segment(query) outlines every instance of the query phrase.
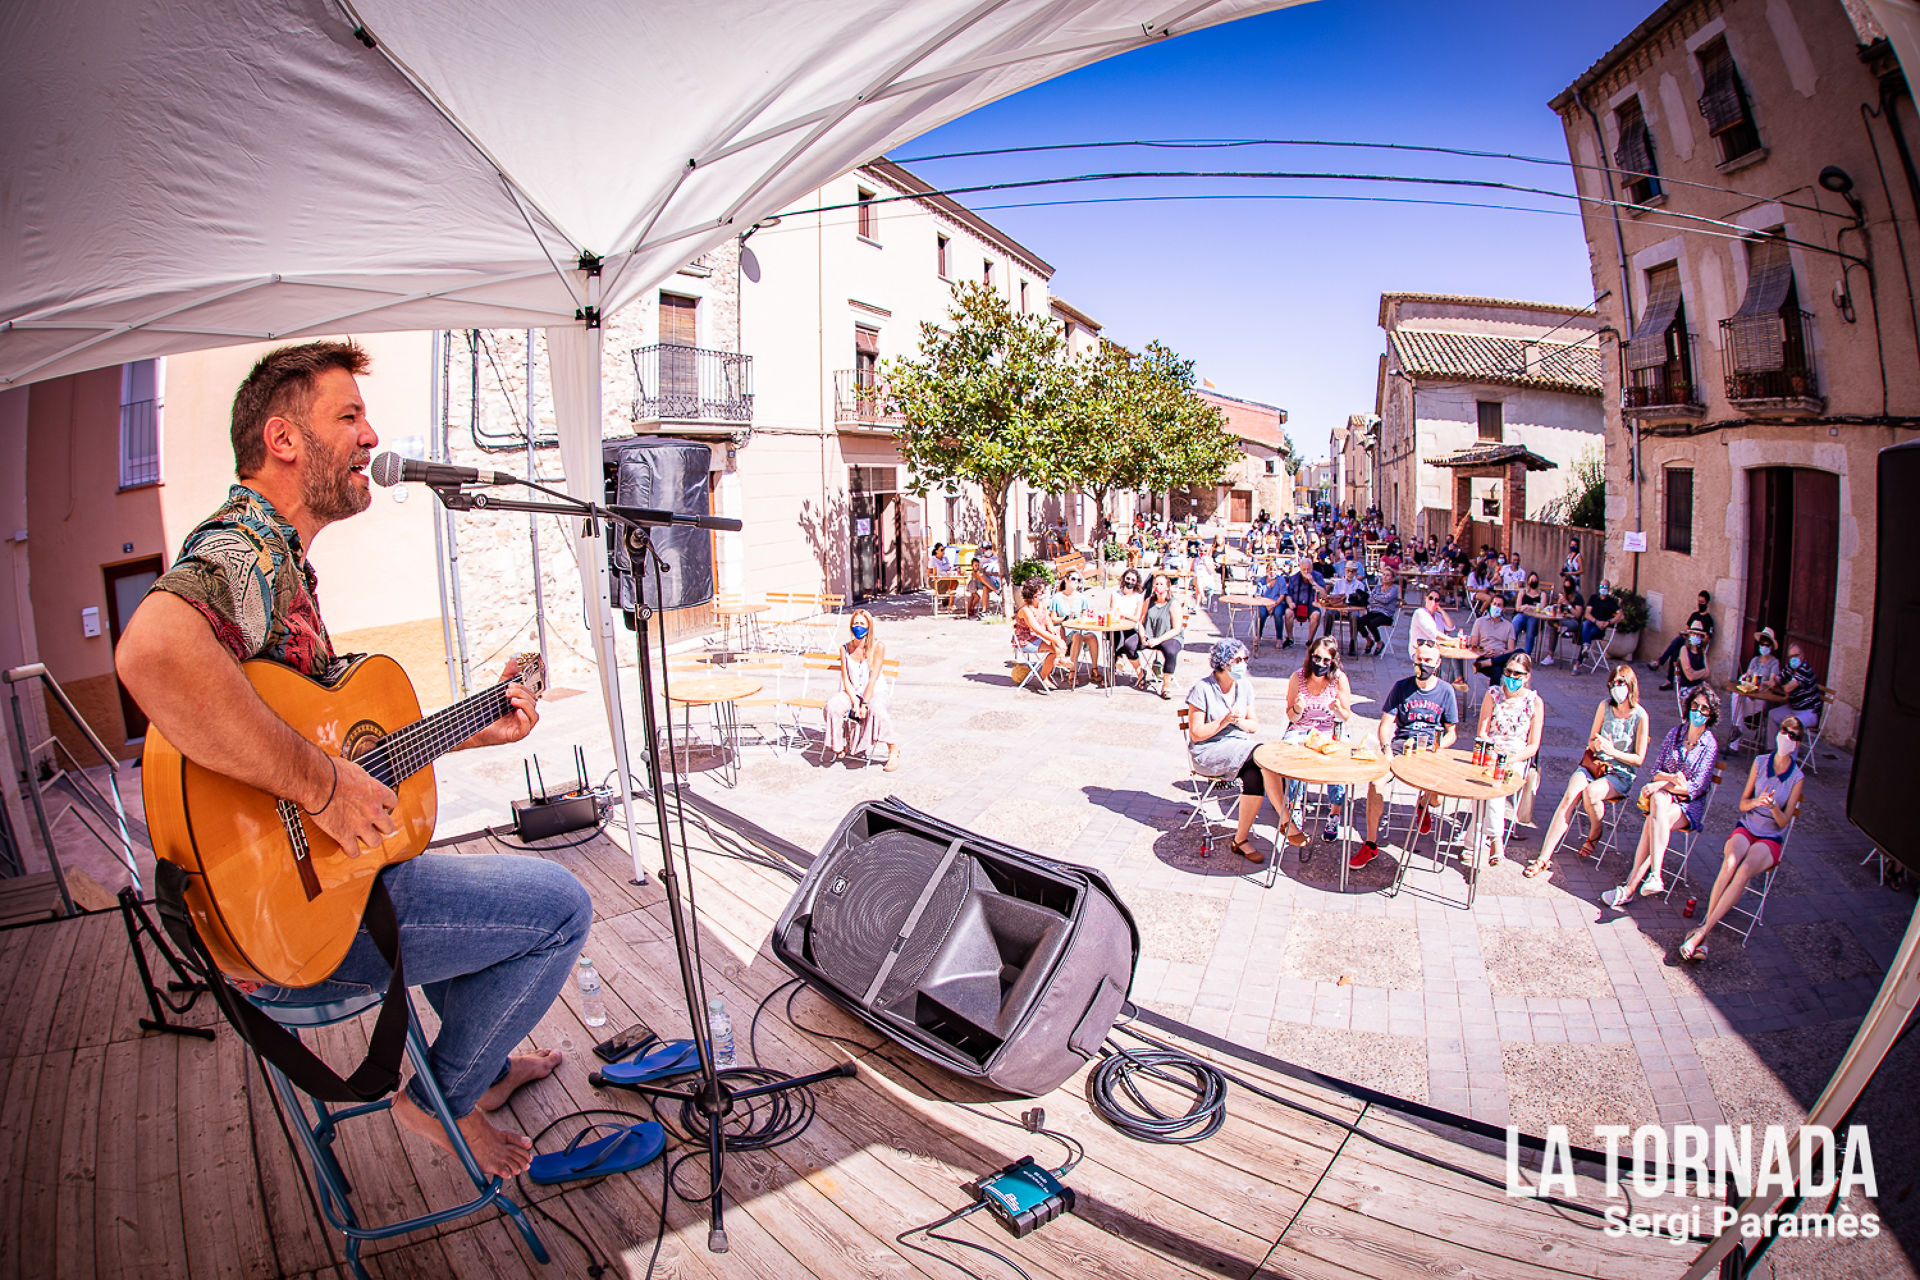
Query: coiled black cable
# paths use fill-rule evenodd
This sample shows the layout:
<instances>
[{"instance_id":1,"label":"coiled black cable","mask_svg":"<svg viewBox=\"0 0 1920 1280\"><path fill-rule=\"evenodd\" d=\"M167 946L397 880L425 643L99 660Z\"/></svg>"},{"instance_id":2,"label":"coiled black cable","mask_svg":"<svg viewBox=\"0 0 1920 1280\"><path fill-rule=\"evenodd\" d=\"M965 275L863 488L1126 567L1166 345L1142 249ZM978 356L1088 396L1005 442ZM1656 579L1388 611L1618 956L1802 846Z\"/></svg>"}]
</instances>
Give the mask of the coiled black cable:
<instances>
[{"instance_id":1,"label":"coiled black cable","mask_svg":"<svg viewBox=\"0 0 1920 1280\"><path fill-rule=\"evenodd\" d=\"M1226 1119L1227 1080L1217 1068L1177 1049L1132 1050L1109 1041L1089 1080L1090 1101L1098 1113L1118 1131L1136 1140L1166 1144L1187 1144L1201 1142L1218 1132ZM1142 1075L1193 1100L1183 1113L1164 1111L1146 1097L1137 1081Z\"/></svg>"}]
</instances>

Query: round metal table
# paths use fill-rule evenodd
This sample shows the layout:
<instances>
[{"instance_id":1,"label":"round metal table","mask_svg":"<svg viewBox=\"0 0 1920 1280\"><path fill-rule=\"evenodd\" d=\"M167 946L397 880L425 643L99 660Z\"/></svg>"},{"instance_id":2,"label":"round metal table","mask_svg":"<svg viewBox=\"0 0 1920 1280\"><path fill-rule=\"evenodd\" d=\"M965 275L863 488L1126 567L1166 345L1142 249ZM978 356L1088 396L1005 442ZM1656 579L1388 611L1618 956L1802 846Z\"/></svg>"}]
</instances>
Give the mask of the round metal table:
<instances>
[{"instance_id":1,"label":"round metal table","mask_svg":"<svg viewBox=\"0 0 1920 1280\"><path fill-rule=\"evenodd\" d=\"M691 755L690 717L693 706L710 707L723 758L720 773L722 784L731 787L737 784L739 751L738 725L733 703L762 691L763 683L750 677L730 674L681 675L672 681L668 701L682 709L684 749ZM679 761L677 755L672 761L677 771Z\"/></svg>"},{"instance_id":2,"label":"round metal table","mask_svg":"<svg viewBox=\"0 0 1920 1280\"><path fill-rule=\"evenodd\" d=\"M1337 742L1337 750L1326 754L1301 744L1278 741L1264 743L1256 748L1252 758L1261 769L1314 786L1344 785L1348 788L1341 809L1339 853L1341 892L1346 891L1348 871L1347 860L1353 832L1352 809L1357 794L1364 797L1364 787L1388 776L1391 764L1370 731L1364 739ZM1281 844L1276 820L1275 855L1270 866L1277 869ZM1285 803L1284 795L1272 798L1277 815ZM1269 886L1277 875L1277 870L1269 876Z\"/></svg>"},{"instance_id":3,"label":"round metal table","mask_svg":"<svg viewBox=\"0 0 1920 1280\"><path fill-rule=\"evenodd\" d=\"M1463 833L1476 832L1486 826L1486 802L1516 794L1523 786L1527 769L1510 767L1506 777L1496 782L1490 766L1473 766L1470 752L1457 747L1434 751L1415 751L1392 757L1389 768L1396 779L1420 791L1433 793L1442 799L1442 812L1435 816L1433 870L1437 873L1449 852L1460 857L1468 891L1466 907L1471 910L1477 890L1478 865ZM1445 808L1457 801L1469 806L1468 818L1457 839L1450 838ZM1400 858L1391 892L1397 894L1404 881L1418 833L1411 833Z\"/></svg>"}]
</instances>

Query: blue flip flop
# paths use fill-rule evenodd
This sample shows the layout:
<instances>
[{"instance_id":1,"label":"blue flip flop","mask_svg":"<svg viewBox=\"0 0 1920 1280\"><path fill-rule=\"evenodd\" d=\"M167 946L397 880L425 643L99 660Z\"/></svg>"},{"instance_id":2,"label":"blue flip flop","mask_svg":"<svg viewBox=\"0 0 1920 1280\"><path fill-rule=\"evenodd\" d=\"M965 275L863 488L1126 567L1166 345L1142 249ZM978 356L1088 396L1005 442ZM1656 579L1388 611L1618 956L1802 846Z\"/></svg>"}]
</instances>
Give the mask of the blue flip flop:
<instances>
[{"instance_id":1,"label":"blue flip flop","mask_svg":"<svg viewBox=\"0 0 1920 1280\"><path fill-rule=\"evenodd\" d=\"M608 1083L620 1085L646 1083L696 1070L699 1060L697 1047L691 1039L667 1041L646 1055L632 1061L608 1064L596 1074Z\"/></svg>"},{"instance_id":2,"label":"blue flip flop","mask_svg":"<svg viewBox=\"0 0 1920 1280\"><path fill-rule=\"evenodd\" d=\"M582 1129L562 1151L534 1157L527 1174L536 1183L545 1185L585 1178L597 1178L642 1168L660 1156L666 1144L665 1130L658 1122L646 1121L623 1127L604 1124L591 1124ZM596 1129L613 1129L607 1136L588 1142L583 1140Z\"/></svg>"}]
</instances>

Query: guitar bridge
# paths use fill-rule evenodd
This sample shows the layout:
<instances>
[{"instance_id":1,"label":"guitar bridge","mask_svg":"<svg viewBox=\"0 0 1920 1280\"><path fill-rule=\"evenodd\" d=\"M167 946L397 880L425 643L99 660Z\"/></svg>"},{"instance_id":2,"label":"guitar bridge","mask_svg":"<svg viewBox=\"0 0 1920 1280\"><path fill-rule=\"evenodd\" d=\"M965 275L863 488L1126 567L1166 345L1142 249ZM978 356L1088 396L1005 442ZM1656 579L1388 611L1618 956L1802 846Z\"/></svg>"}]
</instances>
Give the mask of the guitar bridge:
<instances>
[{"instance_id":1,"label":"guitar bridge","mask_svg":"<svg viewBox=\"0 0 1920 1280\"><path fill-rule=\"evenodd\" d=\"M321 889L311 858L310 847L302 814L290 800L278 799L276 806L288 836L300 882L308 900L312 901L319 896Z\"/></svg>"}]
</instances>

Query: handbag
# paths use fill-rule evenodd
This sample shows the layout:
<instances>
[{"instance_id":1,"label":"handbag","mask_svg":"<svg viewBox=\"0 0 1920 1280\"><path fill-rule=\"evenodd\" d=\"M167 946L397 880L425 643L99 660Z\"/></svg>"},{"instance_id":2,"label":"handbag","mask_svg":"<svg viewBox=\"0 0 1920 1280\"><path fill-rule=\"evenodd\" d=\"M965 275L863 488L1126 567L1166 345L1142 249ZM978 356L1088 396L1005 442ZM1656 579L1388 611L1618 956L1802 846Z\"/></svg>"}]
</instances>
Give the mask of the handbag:
<instances>
[{"instance_id":1,"label":"handbag","mask_svg":"<svg viewBox=\"0 0 1920 1280\"><path fill-rule=\"evenodd\" d=\"M1596 779L1606 776L1610 770L1610 766L1590 745L1584 752L1579 765Z\"/></svg>"}]
</instances>

